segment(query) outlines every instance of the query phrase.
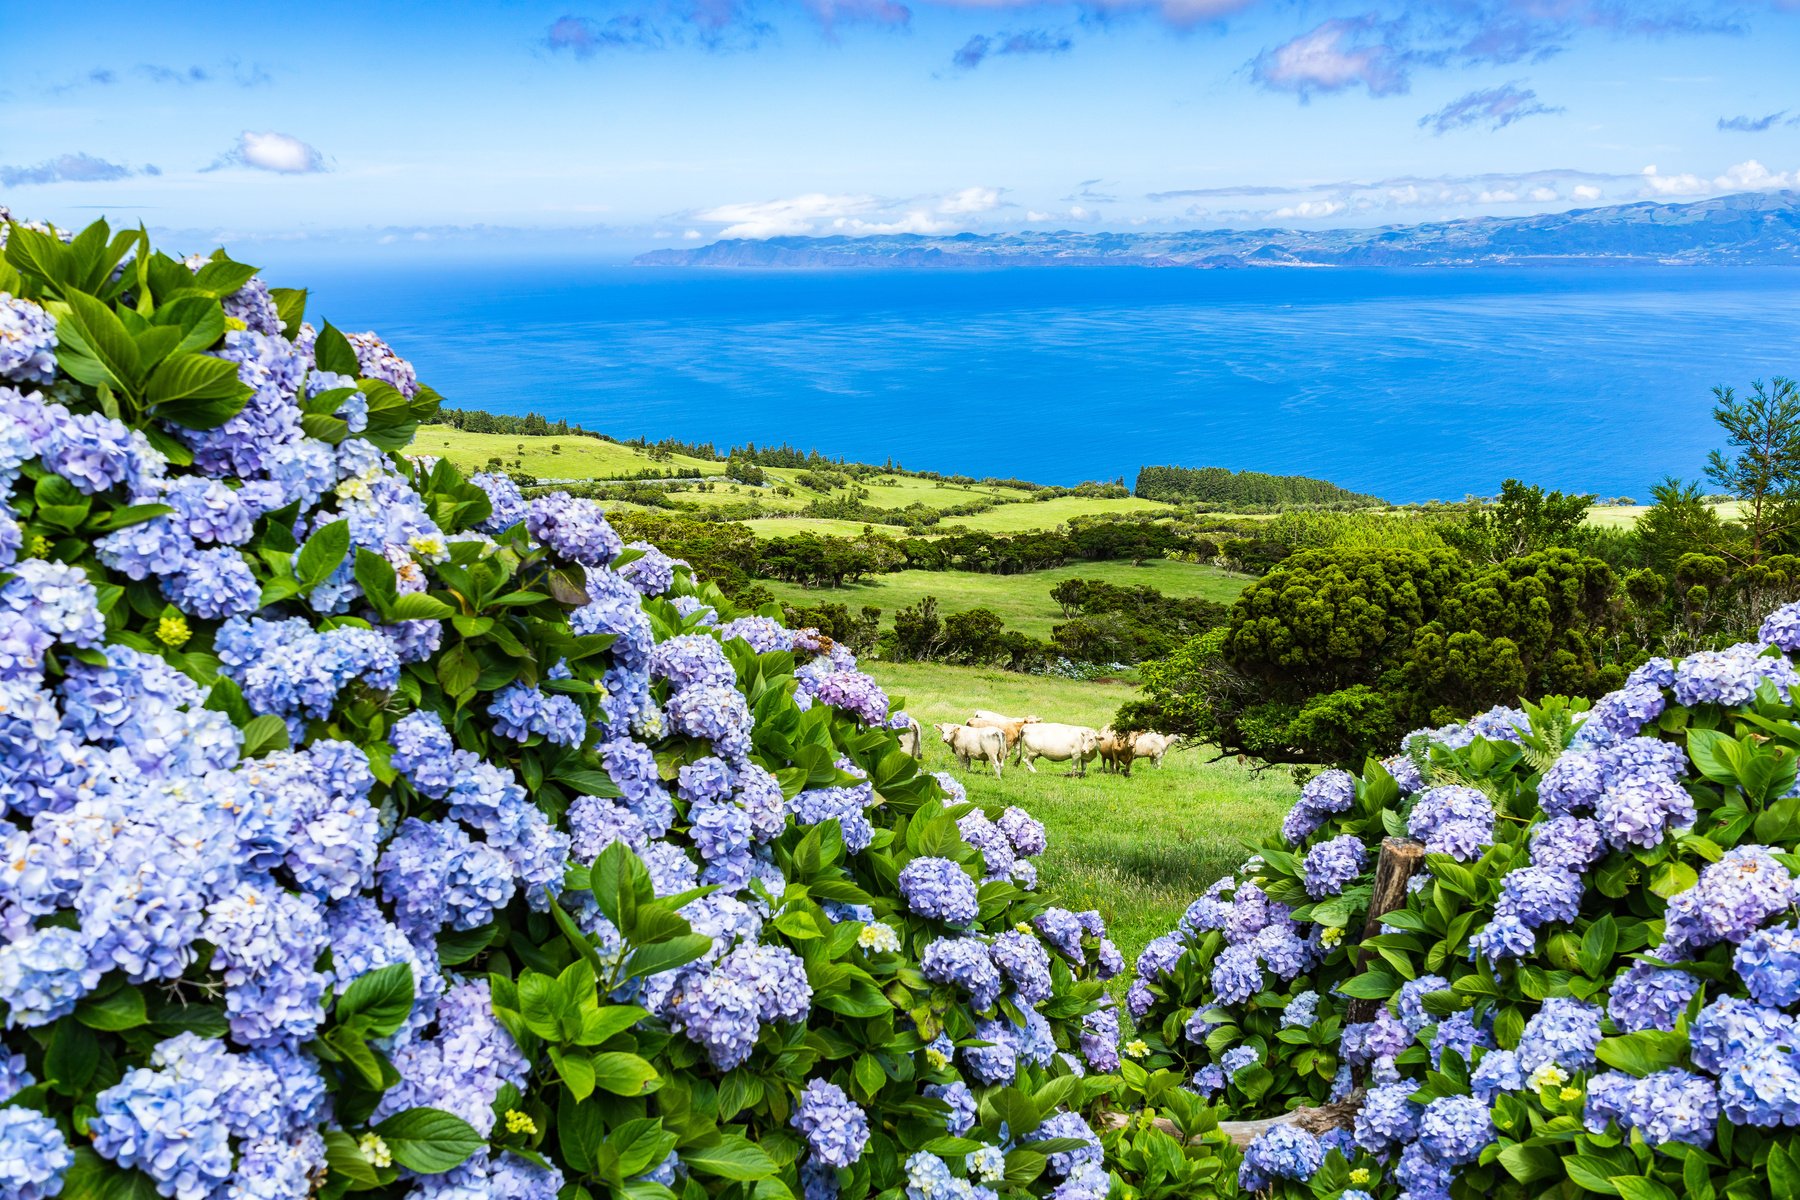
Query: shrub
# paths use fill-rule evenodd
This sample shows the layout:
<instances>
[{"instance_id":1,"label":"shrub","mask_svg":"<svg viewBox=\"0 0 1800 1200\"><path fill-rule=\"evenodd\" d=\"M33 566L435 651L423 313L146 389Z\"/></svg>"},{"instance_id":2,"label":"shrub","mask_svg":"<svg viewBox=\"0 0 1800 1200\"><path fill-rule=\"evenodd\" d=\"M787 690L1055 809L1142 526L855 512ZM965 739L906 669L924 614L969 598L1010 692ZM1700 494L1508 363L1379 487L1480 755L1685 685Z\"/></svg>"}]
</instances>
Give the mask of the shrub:
<instances>
[{"instance_id":1,"label":"shrub","mask_svg":"<svg viewBox=\"0 0 1800 1200\"><path fill-rule=\"evenodd\" d=\"M177 261L99 223L75 237L8 223L0 294L0 874L0 1181L7 1196L308 1196L740 1198L931 1195L1100 1197L1109 1182L1079 1111L1109 1084L1082 1074L1116 1060L1116 1027L1101 981L1122 966L1095 917L1051 907L1033 888L1042 828L1019 810L989 816L896 748L887 698L843 648L762 614L743 615L651 544L624 545L593 502L555 492L527 501L509 479L399 455L437 398L381 339L303 322L304 294L274 289L222 255Z\"/></svg>"},{"instance_id":2,"label":"shrub","mask_svg":"<svg viewBox=\"0 0 1800 1200\"><path fill-rule=\"evenodd\" d=\"M1146 1070L1176 1073L1243 1116L1277 1115L1293 1105L1348 1098L1358 1110L1352 1124L1318 1138L1299 1130L1269 1136L1246 1151L1243 1182L1284 1196L1525 1197L1590 1193L1636 1197L1790 1195L1797 1175L1787 1130L1800 1122L1798 946L1800 709L1800 605L1769 615L1756 642L1647 663L1594 705L1555 699L1408 736L1402 755L1311 779L1274 842L1190 906L1177 929L1144 951L1126 1004L1147 1046ZM1384 838L1421 840L1423 869L1409 882L1404 901L1361 938Z\"/></svg>"}]
</instances>

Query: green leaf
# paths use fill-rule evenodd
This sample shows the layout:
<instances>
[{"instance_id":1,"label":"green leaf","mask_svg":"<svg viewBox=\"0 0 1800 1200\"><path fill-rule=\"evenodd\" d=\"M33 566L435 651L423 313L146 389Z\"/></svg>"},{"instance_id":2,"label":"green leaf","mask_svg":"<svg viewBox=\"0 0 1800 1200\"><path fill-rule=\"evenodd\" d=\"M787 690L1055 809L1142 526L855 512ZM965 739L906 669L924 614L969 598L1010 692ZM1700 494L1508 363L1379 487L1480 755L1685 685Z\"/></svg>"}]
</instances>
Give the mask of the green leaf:
<instances>
[{"instance_id":1,"label":"green leaf","mask_svg":"<svg viewBox=\"0 0 1800 1200\"><path fill-rule=\"evenodd\" d=\"M304 319L304 313L308 292L304 289L282 288L272 288L269 293L276 306L278 317L282 323L284 335L291 339L298 331Z\"/></svg>"},{"instance_id":2,"label":"green leaf","mask_svg":"<svg viewBox=\"0 0 1800 1200\"><path fill-rule=\"evenodd\" d=\"M747 1181L767 1178L775 1174L778 1169L773 1159L758 1146L736 1134L725 1134L718 1143L709 1146L680 1149L681 1160L693 1171L737 1181Z\"/></svg>"},{"instance_id":3,"label":"green leaf","mask_svg":"<svg viewBox=\"0 0 1800 1200\"><path fill-rule=\"evenodd\" d=\"M243 410L253 390L238 380L236 363L198 353L174 354L155 368L145 388L145 397L158 418L192 429L201 430L216 428Z\"/></svg>"},{"instance_id":4,"label":"green leaf","mask_svg":"<svg viewBox=\"0 0 1800 1200\"><path fill-rule=\"evenodd\" d=\"M626 1096L639 1096L655 1089L649 1086L660 1078L653 1065L638 1055L622 1052L604 1052L593 1057L594 1086L617 1095Z\"/></svg>"},{"instance_id":5,"label":"green leaf","mask_svg":"<svg viewBox=\"0 0 1800 1200\"><path fill-rule=\"evenodd\" d=\"M356 1137L341 1130L330 1130L325 1135L327 1165L330 1176L349 1180L350 1190L367 1190L379 1186L380 1181L375 1168L363 1155Z\"/></svg>"},{"instance_id":6,"label":"green leaf","mask_svg":"<svg viewBox=\"0 0 1800 1200\"><path fill-rule=\"evenodd\" d=\"M81 291L69 290L63 296L64 306L58 324L58 334L64 345L59 351L59 363L64 361L63 349L71 351L70 359L86 359L78 372L74 361L63 363L77 379L92 386L110 385L123 392L136 393L141 365L137 347L117 315L102 301ZM101 376L97 379L86 377L83 372Z\"/></svg>"},{"instance_id":7,"label":"green leaf","mask_svg":"<svg viewBox=\"0 0 1800 1200\"><path fill-rule=\"evenodd\" d=\"M1578 1154L1566 1157L1562 1162L1570 1179L1585 1190L1605 1195L1618 1195L1618 1190L1609 1177L1617 1170L1617 1165L1606 1159L1595 1156Z\"/></svg>"},{"instance_id":8,"label":"green leaf","mask_svg":"<svg viewBox=\"0 0 1800 1200\"><path fill-rule=\"evenodd\" d=\"M115 1032L135 1028L149 1022L142 992L129 986L120 988L101 997L94 997L84 1001L77 1007L75 1015L78 1021L92 1029Z\"/></svg>"},{"instance_id":9,"label":"green leaf","mask_svg":"<svg viewBox=\"0 0 1800 1200\"><path fill-rule=\"evenodd\" d=\"M342 333L327 322L320 331L315 342L315 362L319 370L332 372L354 378L361 374L361 367L354 350Z\"/></svg>"},{"instance_id":10,"label":"green leaf","mask_svg":"<svg viewBox=\"0 0 1800 1200\"><path fill-rule=\"evenodd\" d=\"M288 727L282 718L273 714L263 714L252 719L243 727L243 742L242 757L249 758L288 748L290 744Z\"/></svg>"},{"instance_id":11,"label":"green leaf","mask_svg":"<svg viewBox=\"0 0 1800 1200\"><path fill-rule=\"evenodd\" d=\"M412 1012L415 994L415 986L411 966L404 962L396 962L357 977L337 1000L335 1012L340 1024L360 1016L373 1036L384 1037L398 1030Z\"/></svg>"},{"instance_id":12,"label":"green leaf","mask_svg":"<svg viewBox=\"0 0 1800 1200\"><path fill-rule=\"evenodd\" d=\"M480 677L481 666L465 643L458 642L442 655L438 661L437 676L440 684L450 696L459 697L470 691Z\"/></svg>"},{"instance_id":13,"label":"green leaf","mask_svg":"<svg viewBox=\"0 0 1800 1200\"><path fill-rule=\"evenodd\" d=\"M1604 970L1610 966L1618 941L1617 923L1609 913L1597 919L1584 934L1577 957L1582 972L1591 978L1599 979Z\"/></svg>"},{"instance_id":14,"label":"green leaf","mask_svg":"<svg viewBox=\"0 0 1800 1200\"><path fill-rule=\"evenodd\" d=\"M350 534L347 520L341 519L326 525L315 532L300 549L294 560L296 576L304 590L309 590L326 580L344 561L350 547Z\"/></svg>"},{"instance_id":15,"label":"green leaf","mask_svg":"<svg viewBox=\"0 0 1800 1200\"><path fill-rule=\"evenodd\" d=\"M1618 1194L1626 1200L1677 1200L1675 1192L1659 1182L1645 1177L1620 1175L1611 1177L1610 1181L1618 1190Z\"/></svg>"},{"instance_id":16,"label":"green leaf","mask_svg":"<svg viewBox=\"0 0 1800 1200\"><path fill-rule=\"evenodd\" d=\"M1735 739L1720 730L1694 728L1688 732L1688 749L1695 766L1708 780L1732 786L1739 782L1741 766L1747 756L1743 746Z\"/></svg>"},{"instance_id":17,"label":"green leaf","mask_svg":"<svg viewBox=\"0 0 1800 1200\"><path fill-rule=\"evenodd\" d=\"M648 1015L646 1010L634 1005L613 1006L584 1008L581 1031L577 1040L580 1045L599 1045L619 1033L631 1027Z\"/></svg>"},{"instance_id":18,"label":"green leaf","mask_svg":"<svg viewBox=\"0 0 1800 1200\"><path fill-rule=\"evenodd\" d=\"M455 615L456 610L446 603L426 593L421 592L398 596L391 604L385 616L392 621L431 619L444 619Z\"/></svg>"},{"instance_id":19,"label":"green leaf","mask_svg":"<svg viewBox=\"0 0 1800 1200\"><path fill-rule=\"evenodd\" d=\"M551 1046L549 1053L558 1073L576 1100L584 1100L594 1092L597 1080L594 1062L588 1055L577 1052L569 1052Z\"/></svg>"},{"instance_id":20,"label":"green leaf","mask_svg":"<svg viewBox=\"0 0 1800 1200\"><path fill-rule=\"evenodd\" d=\"M1392 975L1385 972L1371 970L1360 976L1350 979L1338 987L1339 994L1353 998L1383 1000L1393 995L1399 986L1399 981Z\"/></svg>"},{"instance_id":21,"label":"green leaf","mask_svg":"<svg viewBox=\"0 0 1800 1200\"><path fill-rule=\"evenodd\" d=\"M99 1063L100 1045L94 1034L82 1025L65 1021L55 1025L44 1059L45 1082L55 1091L68 1096L79 1096L84 1092Z\"/></svg>"},{"instance_id":22,"label":"green leaf","mask_svg":"<svg viewBox=\"0 0 1800 1200\"><path fill-rule=\"evenodd\" d=\"M395 1161L406 1168L424 1174L438 1174L458 1167L484 1145L485 1141L467 1122L447 1111L429 1107L415 1107L393 1115L373 1127L386 1143Z\"/></svg>"},{"instance_id":23,"label":"green leaf","mask_svg":"<svg viewBox=\"0 0 1800 1200\"><path fill-rule=\"evenodd\" d=\"M1605 1063L1640 1078L1677 1064L1687 1047L1686 1035L1654 1030L1647 1030L1622 1036L1602 1039L1597 1049L1597 1056Z\"/></svg>"},{"instance_id":24,"label":"green leaf","mask_svg":"<svg viewBox=\"0 0 1800 1200\"><path fill-rule=\"evenodd\" d=\"M1502 1165L1512 1177L1522 1183L1531 1183L1538 1180L1553 1178L1561 1173L1560 1159L1550 1147L1513 1144L1500 1151L1498 1158Z\"/></svg>"},{"instance_id":25,"label":"green leaf","mask_svg":"<svg viewBox=\"0 0 1800 1200\"><path fill-rule=\"evenodd\" d=\"M1778 1142L1772 1145L1766 1165L1772 1200L1800 1200L1800 1166L1791 1150Z\"/></svg>"},{"instance_id":26,"label":"green leaf","mask_svg":"<svg viewBox=\"0 0 1800 1200\"><path fill-rule=\"evenodd\" d=\"M636 948L631 954L629 977L653 975L695 961L711 947L712 939L703 935L689 934L675 937L662 942Z\"/></svg>"}]
</instances>

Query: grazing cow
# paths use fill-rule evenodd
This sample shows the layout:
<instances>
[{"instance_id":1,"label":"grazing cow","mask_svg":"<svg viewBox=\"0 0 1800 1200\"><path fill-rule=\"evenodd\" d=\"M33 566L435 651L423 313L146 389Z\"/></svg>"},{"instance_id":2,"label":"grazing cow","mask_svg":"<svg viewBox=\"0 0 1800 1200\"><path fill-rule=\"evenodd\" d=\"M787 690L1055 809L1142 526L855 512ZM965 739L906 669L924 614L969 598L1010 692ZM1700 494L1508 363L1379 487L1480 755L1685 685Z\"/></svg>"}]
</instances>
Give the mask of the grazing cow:
<instances>
[{"instance_id":1,"label":"grazing cow","mask_svg":"<svg viewBox=\"0 0 1800 1200\"><path fill-rule=\"evenodd\" d=\"M1119 734L1109 725L1101 730L1097 750L1103 770L1111 768L1129 777L1133 759L1133 737L1129 734Z\"/></svg>"},{"instance_id":2,"label":"grazing cow","mask_svg":"<svg viewBox=\"0 0 1800 1200\"><path fill-rule=\"evenodd\" d=\"M967 723L969 727L980 728L989 728L999 730L1005 737L1007 750L1010 754L1017 747L1022 729L1029 724L1037 723L1041 720L1035 716L1012 718L978 709Z\"/></svg>"},{"instance_id":3,"label":"grazing cow","mask_svg":"<svg viewBox=\"0 0 1800 1200\"><path fill-rule=\"evenodd\" d=\"M1006 756L1006 743L1003 734L997 729L975 727L953 723L939 723L934 726L944 743L958 759L965 770L969 768L972 760L986 761L991 765L997 778L1001 776L1003 762Z\"/></svg>"},{"instance_id":4,"label":"grazing cow","mask_svg":"<svg viewBox=\"0 0 1800 1200\"><path fill-rule=\"evenodd\" d=\"M1159 769L1163 764L1163 760L1169 750L1176 746L1178 739L1177 735L1170 735L1149 731L1140 731L1131 738L1131 758L1136 759L1150 759Z\"/></svg>"},{"instance_id":5,"label":"grazing cow","mask_svg":"<svg viewBox=\"0 0 1800 1200\"><path fill-rule=\"evenodd\" d=\"M1074 775L1085 776L1086 763L1097 755L1100 738L1099 732L1089 727L1043 722L1032 722L1023 727L1017 753L1028 770L1035 774L1034 759L1042 758L1057 762L1071 761Z\"/></svg>"},{"instance_id":6,"label":"grazing cow","mask_svg":"<svg viewBox=\"0 0 1800 1200\"><path fill-rule=\"evenodd\" d=\"M901 749L916 759L922 757L922 728L917 719L909 716L906 726L895 732Z\"/></svg>"}]
</instances>

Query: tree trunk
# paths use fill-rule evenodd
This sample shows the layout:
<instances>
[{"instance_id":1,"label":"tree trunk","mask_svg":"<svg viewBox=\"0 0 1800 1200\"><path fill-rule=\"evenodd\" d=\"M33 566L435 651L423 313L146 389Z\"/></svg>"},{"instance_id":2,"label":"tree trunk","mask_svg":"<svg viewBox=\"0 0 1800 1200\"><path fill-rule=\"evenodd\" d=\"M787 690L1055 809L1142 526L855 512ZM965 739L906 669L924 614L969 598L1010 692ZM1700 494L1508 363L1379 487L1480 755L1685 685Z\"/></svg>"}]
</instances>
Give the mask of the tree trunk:
<instances>
[{"instance_id":1,"label":"tree trunk","mask_svg":"<svg viewBox=\"0 0 1800 1200\"><path fill-rule=\"evenodd\" d=\"M1383 841L1379 855L1372 895L1364 927L1359 942L1365 942L1379 934L1382 918L1387 914L1405 905L1408 881L1423 865L1425 849L1419 841L1389 837ZM1346 1009L1345 1024L1366 1022L1372 1019L1379 1001L1353 998ZM1375 952L1365 947L1358 950L1357 973L1365 971Z\"/></svg>"},{"instance_id":2,"label":"tree trunk","mask_svg":"<svg viewBox=\"0 0 1800 1200\"><path fill-rule=\"evenodd\" d=\"M1351 1127L1364 1099L1364 1091L1359 1087L1342 1101L1315 1107L1303 1107L1276 1117L1257 1120L1221 1121L1219 1126L1239 1148L1246 1147L1265 1131L1280 1125L1294 1126L1315 1135L1321 1135L1335 1129L1346 1129ZM1111 1113L1104 1120L1112 1128L1124 1127L1133 1119L1129 1113ZM1179 1140L1182 1136L1178 1128L1170 1120L1159 1118L1154 1121L1157 1128Z\"/></svg>"}]
</instances>

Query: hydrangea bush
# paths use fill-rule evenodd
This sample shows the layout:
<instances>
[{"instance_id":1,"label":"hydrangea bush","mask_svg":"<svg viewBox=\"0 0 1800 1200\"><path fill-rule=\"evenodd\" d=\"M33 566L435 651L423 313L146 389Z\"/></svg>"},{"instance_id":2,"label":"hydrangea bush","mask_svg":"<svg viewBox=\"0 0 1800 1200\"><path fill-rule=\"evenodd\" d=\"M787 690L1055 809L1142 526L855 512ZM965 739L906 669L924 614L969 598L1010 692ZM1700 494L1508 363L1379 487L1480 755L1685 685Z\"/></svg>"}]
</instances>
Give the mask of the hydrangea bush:
<instances>
[{"instance_id":1,"label":"hydrangea bush","mask_svg":"<svg viewBox=\"0 0 1800 1200\"><path fill-rule=\"evenodd\" d=\"M1598 1194L1639 1199L1800 1196L1800 1169L1790 1132L1800 1124L1800 790L1795 783L1800 741L1800 604L1770 614L1755 643L1646 663L1592 707L1553 699L1410 735L1401 754L1354 775L1330 770L1307 782L1277 841L1193 903L1175 931L1142 956L1127 1003L1149 1049L1146 1065L1248 1117L1344 1099L1354 1122L1320 1136L1282 1125L1249 1145L1239 1175L1243 1189L1295 1196L1447 1198ZM1405 903L1362 940L1381 842L1390 836L1424 843L1423 869L1410 880Z\"/></svg>"},{"instance_id":2,"label":"hydrangea bush","mask_svg":"<svg viewBox=\"0 0 1800 1200\"><path fill-rule=\"evenodd\" d=\"M1055 908L1035 891L1044 829L1024 811L986 812L898 749L889 699L839 645L728 604L654 546L623 546L596 505L401 453L438 398L380 338L307 323L304 292L272 288L223 254L180 260L154 251L143 234L0 225L0 1019L0 1193L17 1197L332 1198L352 1192L437 1198L942 1197L1101 1200L1112 1182L1086 1112L1119 1061L1118 1020L1102 981L1124 968L1097 915ZM1129 1170L1166 1180L1142 1149Z\"/></svg>"}]
</instances>

